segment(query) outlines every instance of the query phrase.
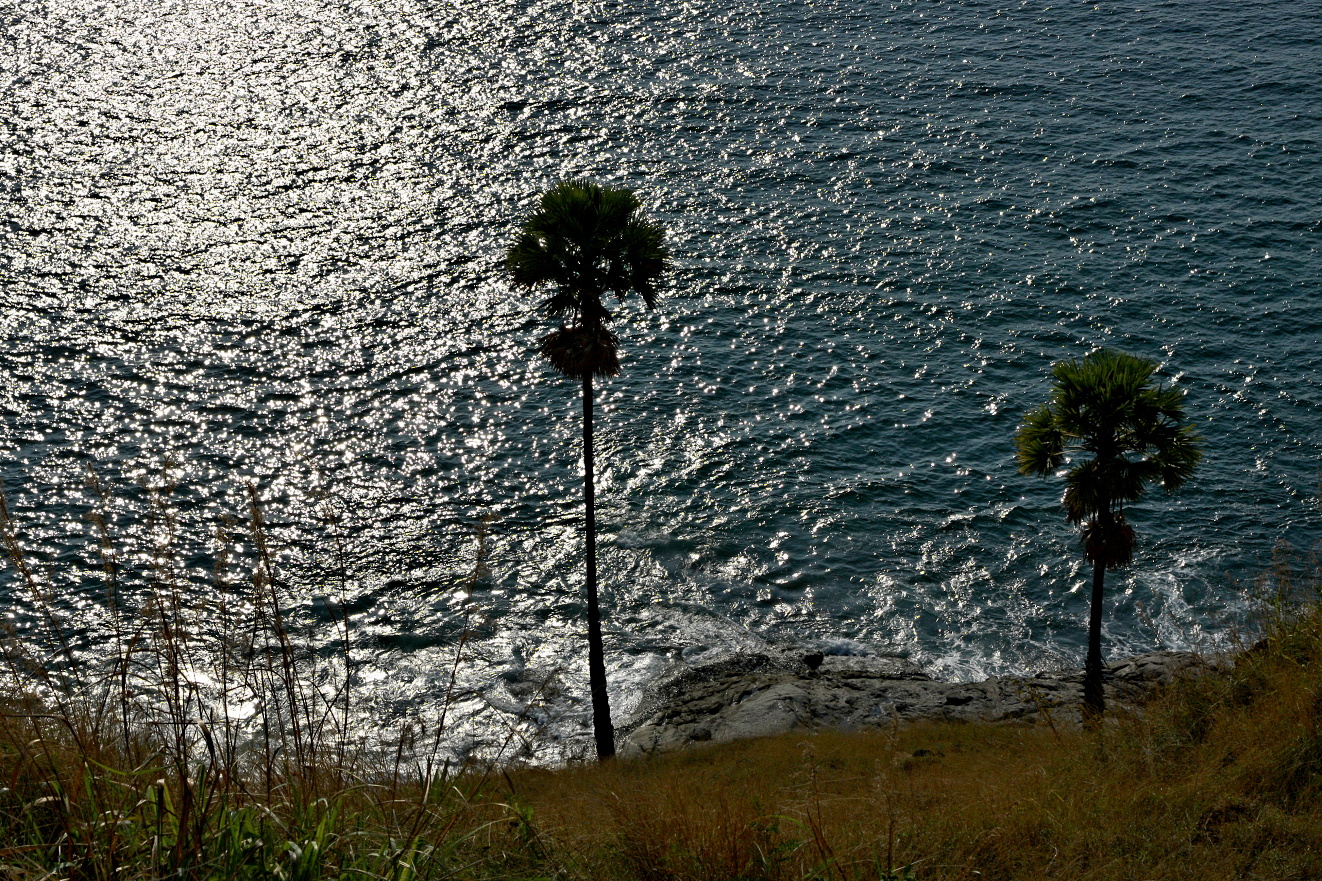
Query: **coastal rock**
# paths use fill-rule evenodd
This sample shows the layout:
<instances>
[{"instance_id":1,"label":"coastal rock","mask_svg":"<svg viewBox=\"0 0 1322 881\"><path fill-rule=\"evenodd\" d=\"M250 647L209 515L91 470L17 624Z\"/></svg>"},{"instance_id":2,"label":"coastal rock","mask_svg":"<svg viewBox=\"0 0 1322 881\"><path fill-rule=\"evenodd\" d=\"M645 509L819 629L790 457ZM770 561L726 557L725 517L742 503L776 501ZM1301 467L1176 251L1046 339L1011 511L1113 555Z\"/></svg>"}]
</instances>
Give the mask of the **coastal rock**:
<instances>
[{"instance_id":1,"label":"coastal rock","mask_svg":"<svg viewBox=\"0 0 1322 881\"><path fill-rule=\"evenodd\" d=\"M750 655L681 670L652 688L629 724L620 731L620 754L627 756L667 751L702 742L722 742L775 735L798 729L866 729L921 720L1008 722L1070 726L1080 723L1083 670L1044 671L1035 675L996 677L979 682L957 683L936 681L910 662L894 658L849 656L821 658L815 669L803 660L765 655ZM1219 663L1188 652L1152 652L1106 665L1103 682L1108 706L1136 706L1154 689Z\"/></svg>"}]
</instances>

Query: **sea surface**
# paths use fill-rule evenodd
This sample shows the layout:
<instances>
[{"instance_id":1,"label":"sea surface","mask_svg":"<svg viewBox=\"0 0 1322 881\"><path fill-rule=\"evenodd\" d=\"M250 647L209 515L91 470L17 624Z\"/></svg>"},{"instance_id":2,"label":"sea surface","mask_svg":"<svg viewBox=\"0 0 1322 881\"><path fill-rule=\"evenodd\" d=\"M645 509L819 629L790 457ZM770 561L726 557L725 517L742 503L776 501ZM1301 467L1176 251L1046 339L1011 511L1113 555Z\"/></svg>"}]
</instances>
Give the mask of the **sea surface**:
<instances>
[{"instance_id":1,"label":"sea surface","mask_svg":"<svg viewBox=\"0 0 1322 881\"><path fill-rule=\"evenodd\" d=\"M92 512L106 516L128 594L160 579L160 558L206 626L222 523L247 522L250 485L266 521L290 618L330 658L346 656L365 726L424 719L449 695L456 752L517 747L537 761L572 757L588 749L579 391L536 357L538 294L510 289L500 258L539 191L567 176L634 188L677 257L656 313L627 300L617 312L624 370L597 395L598 515L611 698L622 722L647 683L677 665L772 647L902 655L956 680L1081 662L1089 571L1059 505L1061 482L1017 475L1011 440L1024 412L1047 397L1051 364L1106 345L1157 359L1207 441L1204 466L1178 495L1155 493L1130 511L1140 542L1133 565L1109 576L1104 635L1108 654L1231 645L1253 604L1252 587L1282 541L1304 555L1319 541L1322 425L1322 2L1249 0L1072 3L929 0L434 0L6 0L0 13L0 473L21 548L89 664L103 650L107 605ZM9 559L0 567L0 606L20 639L42 624L29 589Z\"/></svg>"}]
</instances>

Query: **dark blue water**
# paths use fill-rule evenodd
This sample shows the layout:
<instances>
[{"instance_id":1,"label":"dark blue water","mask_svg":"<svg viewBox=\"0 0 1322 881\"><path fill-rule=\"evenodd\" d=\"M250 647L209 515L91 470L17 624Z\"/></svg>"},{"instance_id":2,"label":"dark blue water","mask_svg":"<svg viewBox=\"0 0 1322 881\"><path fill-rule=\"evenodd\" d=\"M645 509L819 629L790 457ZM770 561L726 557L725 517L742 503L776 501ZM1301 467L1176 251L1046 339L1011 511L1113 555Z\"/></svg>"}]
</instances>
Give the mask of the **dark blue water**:
<instances>
[{"instance_id":1,"label":"dark blue water","mask_svg":"<svg viewBox=\"0 0 1322 881\"><path fill-rule=\"evenodd\" d=\"M87 467L102 475L125 560L143 563L164 543L142 486L172 485L178 576L204 596L222 515L244 516L243 482L259 486L293 607L332 638L325 597L349 610L353 673L386 719L420 712L443 694L473 584L461 711L475 740L536 693L548 733L576 744L585 730L577 390L535 357L537 296L509 289L499 259L538 190L567 175L633 187L668 233L678 264L657 314L621 310L624 372L598 396L599 517L613 697L623 717L643 684L672 664L775 643L904 654L956 678L1080 660L1087 573L1058 503L1060 485L1017 476L1011 440L1022 413L1046 397L1050 364L1107 345L1158 359L1207 441L1207 462L1178 496L1154 495L1131 512L1141 542L1133 565L1110 578L1106 651L1223 646L1247 607L1245 589L1283 539L1305 551L1317 541L1322 460L1322 150L1322 2L1076 4L957 2L407 2L403 0L97 4L18 0L0 16L0 413L0 474L26 550L93 651L104 611L88 524ZM0 586L11 620L22 626L29 600L8 563ZM489 516L485 574L475 580L476 531Z\"/></svg>"}]
</instances>

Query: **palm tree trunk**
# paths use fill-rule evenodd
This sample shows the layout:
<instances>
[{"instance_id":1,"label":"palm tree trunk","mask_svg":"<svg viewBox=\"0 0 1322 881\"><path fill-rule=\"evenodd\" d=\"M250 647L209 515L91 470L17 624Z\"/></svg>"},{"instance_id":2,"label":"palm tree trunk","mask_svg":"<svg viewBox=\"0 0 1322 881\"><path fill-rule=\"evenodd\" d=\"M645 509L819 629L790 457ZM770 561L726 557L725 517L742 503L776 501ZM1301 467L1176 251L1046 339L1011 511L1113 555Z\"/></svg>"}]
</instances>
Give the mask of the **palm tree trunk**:
<instances>
[{"instance_id":1,"label":"palm tree trunk","mask_svg":"<svg viewBox=\"0 0 1322 881\"><path fill-rule=\"evenodd\" d=\"M594 500L593 433L593 395L591 374L587 373L583 380L584 486L586 517L586 581L588 605L589 678L592 704L594 733L599 760L610 759L615 753L613 725L611 721L604 664L604 651L598 599L596 567L596 540Z\"/></svg>"},{"instance_id":2,"label":"palm tree trunk","mask_svg":"<svg viewBox=\"0 0 1322 881\"><path fill-rule=\"evenodd\" d=\"M1088 646L1085 667L1083 696L1084 700L1083 713L1085 725L1090 725L1100 720L1104 712L1105 704L1103 687L1101 641L1101 628L1105 565L1101 560L1094 564L1088 635Z\"/></svg>"}]
</instances>

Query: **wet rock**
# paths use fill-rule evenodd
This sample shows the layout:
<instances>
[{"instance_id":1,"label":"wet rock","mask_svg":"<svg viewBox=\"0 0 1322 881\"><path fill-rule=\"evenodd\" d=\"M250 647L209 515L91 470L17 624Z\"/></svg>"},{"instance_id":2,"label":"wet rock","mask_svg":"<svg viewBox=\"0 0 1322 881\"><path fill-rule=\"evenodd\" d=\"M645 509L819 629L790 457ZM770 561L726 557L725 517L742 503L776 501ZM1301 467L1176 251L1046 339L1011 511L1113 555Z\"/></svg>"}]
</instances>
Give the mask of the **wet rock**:
<instances>
[{"instance_id":1,"label":"wet rock","mask_svg":"<svg viewBox=\"0 0 1322 881\"><path fill-rule=\"evenodd\" d=\"M1069 726L1080 724L1083 670L1048 671L1029 676L997 677L976 683L936 682L912 663L900 659L864 656L825 656L814 667L806 657L751 655L684 669L653 686L628 725L620 730L620 754L628 756L668 751L699 742L721 742L779 734L796 729L864 729L924 720L1007 722ZM1108 707L1135 706L1157 688L1220 663L1188 652L1154 652L1108 664L1103 674Z\"/></svg>"}]
</instances>

